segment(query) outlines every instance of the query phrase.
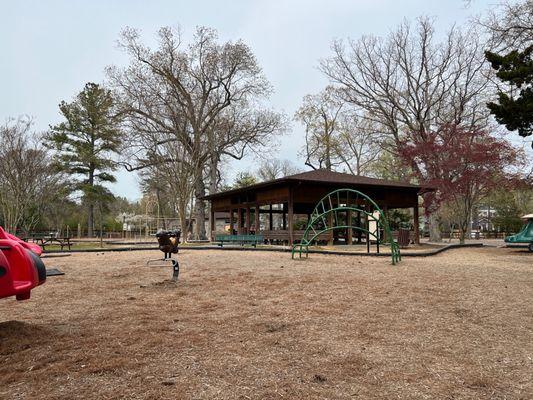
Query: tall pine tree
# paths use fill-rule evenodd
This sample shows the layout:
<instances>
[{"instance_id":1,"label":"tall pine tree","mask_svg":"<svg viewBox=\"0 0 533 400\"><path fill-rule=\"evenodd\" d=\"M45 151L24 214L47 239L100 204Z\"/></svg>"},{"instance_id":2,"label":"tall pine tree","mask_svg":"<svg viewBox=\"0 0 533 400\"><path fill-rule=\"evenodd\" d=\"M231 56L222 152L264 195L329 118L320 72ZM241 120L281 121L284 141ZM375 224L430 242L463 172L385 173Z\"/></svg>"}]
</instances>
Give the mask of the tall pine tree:
<instances>
[{"instance_id":1,"label":"tall pine tree","mask_svg":"<svg viewBox=\"0 0 533 400\"><path fill-rule=\"evenodd\" d=\"M113 198L112 193L102 184L117 181L111 173L117 168L111 156L119 151L122 136L119 127L119 120L114 111L114 101L110 91L94 83L87 83L84 88L71 103L61 102L59 108L65 120L59 124L51 127L46 139L47 145L57 151L55 159L60 169L68 173L73 179L73 187L82 193L82 199L87 208L88 236L93 237L94 215L95 205L102 207Z\"/></svg>"},{"instance_id":2,"label":"tall pine tree","mask_svg":"<svg viewBox=\"0 0 533 400\"><path fill-rule=\"evenodd\" d=\"M505 125L507 129L512 131L517 130L520 136L526 137L533 134L533 44L522 51L514 50L504 55L500 55L487 51L485 54L487 59L495 70L498 78L509 85L511 89L509 93L498 91L498 102L494 102L488 103L488 107L499 123Z\"/></svg>"}]
</instances>

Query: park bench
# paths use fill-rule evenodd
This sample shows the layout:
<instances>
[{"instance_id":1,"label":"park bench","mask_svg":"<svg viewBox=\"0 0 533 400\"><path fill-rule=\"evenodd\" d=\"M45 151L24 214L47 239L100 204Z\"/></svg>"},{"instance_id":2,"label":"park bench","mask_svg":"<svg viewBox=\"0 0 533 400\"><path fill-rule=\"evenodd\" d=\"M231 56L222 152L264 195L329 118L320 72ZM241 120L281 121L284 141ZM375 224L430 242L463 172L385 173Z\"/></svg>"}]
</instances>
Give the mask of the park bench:
<instances>
[{"instance_id":1,"label":"park bench","mask_svg":"<svg viewBox=\"0 0 533 400\"><path fill-rule=\"evenodd\" d=\"M242 235L216 235L215 240L221 248L224 243L234 243L239 244L242 246L246 244L250 244L255 247L259 243L263 243L264 239L263 235L240 234Z\"/></svg>"}]
</instances>

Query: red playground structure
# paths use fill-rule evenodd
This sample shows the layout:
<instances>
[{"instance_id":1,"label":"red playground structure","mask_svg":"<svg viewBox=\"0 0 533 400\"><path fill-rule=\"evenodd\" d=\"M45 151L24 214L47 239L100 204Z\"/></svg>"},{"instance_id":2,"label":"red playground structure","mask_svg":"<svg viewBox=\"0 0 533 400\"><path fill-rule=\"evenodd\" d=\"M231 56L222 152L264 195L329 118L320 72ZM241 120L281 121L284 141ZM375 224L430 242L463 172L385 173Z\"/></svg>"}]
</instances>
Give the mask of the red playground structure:
<instances>
[{"instance_id":1,"label":"red playground structure","mask_svg":"<svg viewBox=\"0 0 533 400\"><path fill-rule=\"evenodd\" d=\"M15 296L17 300L26 300L30 298L30 293L32 289L44 283L46 279L46 269L42 261L39 256L43 250L37 245L27 243L14 236L7 233L0 226L0 298Z\"/></svg>"},{"instance_id":2,"label":"red playground structure","mask_svg":"<svg viewBox=\"0 0 533 400\"><path fill-rule=\"evenodd\" d=\"M41 256L43 251L41 247L38 245L33 243L29 243L24 241L17 237L4 231L5 234L7 238L18 242L24 247L34 253L38 256ZM3 231L1 227L0 226L0 230L2 230ZM0 236L1 238L1 233Z\"/></svg>"}]
</instances>

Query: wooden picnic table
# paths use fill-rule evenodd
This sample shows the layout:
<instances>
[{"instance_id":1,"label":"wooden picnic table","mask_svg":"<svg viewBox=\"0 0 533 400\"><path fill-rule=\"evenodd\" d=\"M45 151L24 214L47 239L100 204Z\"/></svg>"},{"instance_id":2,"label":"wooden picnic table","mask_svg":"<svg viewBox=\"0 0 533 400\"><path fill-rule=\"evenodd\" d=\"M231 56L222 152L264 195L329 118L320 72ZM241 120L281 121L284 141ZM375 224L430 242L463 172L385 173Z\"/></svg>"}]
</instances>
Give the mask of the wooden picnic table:
<instances>
[{"instance_id":1,"label":"wooden picnic table","mask_svg":"<svg viewBox=\"0 0 533 400\"><path fill-rule=\"evenodd\" d=\"M71 251L72 242L70 241L70 237L43 236L42 236L35 236L24 238L22 239L27 242L31 241L41 247L45 250L46 246L55 244L59 245L62 251L66 246Z\"/></svg>"}]
</instances>

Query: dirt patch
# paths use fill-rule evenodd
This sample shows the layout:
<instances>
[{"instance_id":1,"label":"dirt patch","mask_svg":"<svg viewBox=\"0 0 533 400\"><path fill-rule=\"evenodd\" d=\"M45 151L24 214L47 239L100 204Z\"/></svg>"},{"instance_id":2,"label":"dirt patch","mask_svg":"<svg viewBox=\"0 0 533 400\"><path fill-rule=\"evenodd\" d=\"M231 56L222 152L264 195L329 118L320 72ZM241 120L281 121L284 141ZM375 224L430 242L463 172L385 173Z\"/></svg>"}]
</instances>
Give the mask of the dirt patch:
<instances>
[{"instance_id":1,"label":"dirt patch","mask_svg":"<svg viewBox=\"0 0 533 400\"><path fill-rule=\"evenodd\" d=\"M45 285L34 290L30 301L1 300L0 327L0 398L15 399L103 398L108 399L247 399L251 398L332 399L375 398L524 399L533 397L531 374L533 367L533 255L510 249L469 249L452 250L432 258L405 259L397 266L391 266L389 259L311 254L307 260L292 260L284 253L183 250L178 256L182 267L178 283L171 281L172 269L146 267L145 260L160 256L157 251L93 254L74 254L70 257L45 259L47 266L61 269L67 275L49 278Z\"/></svg>"}]
</instances>

